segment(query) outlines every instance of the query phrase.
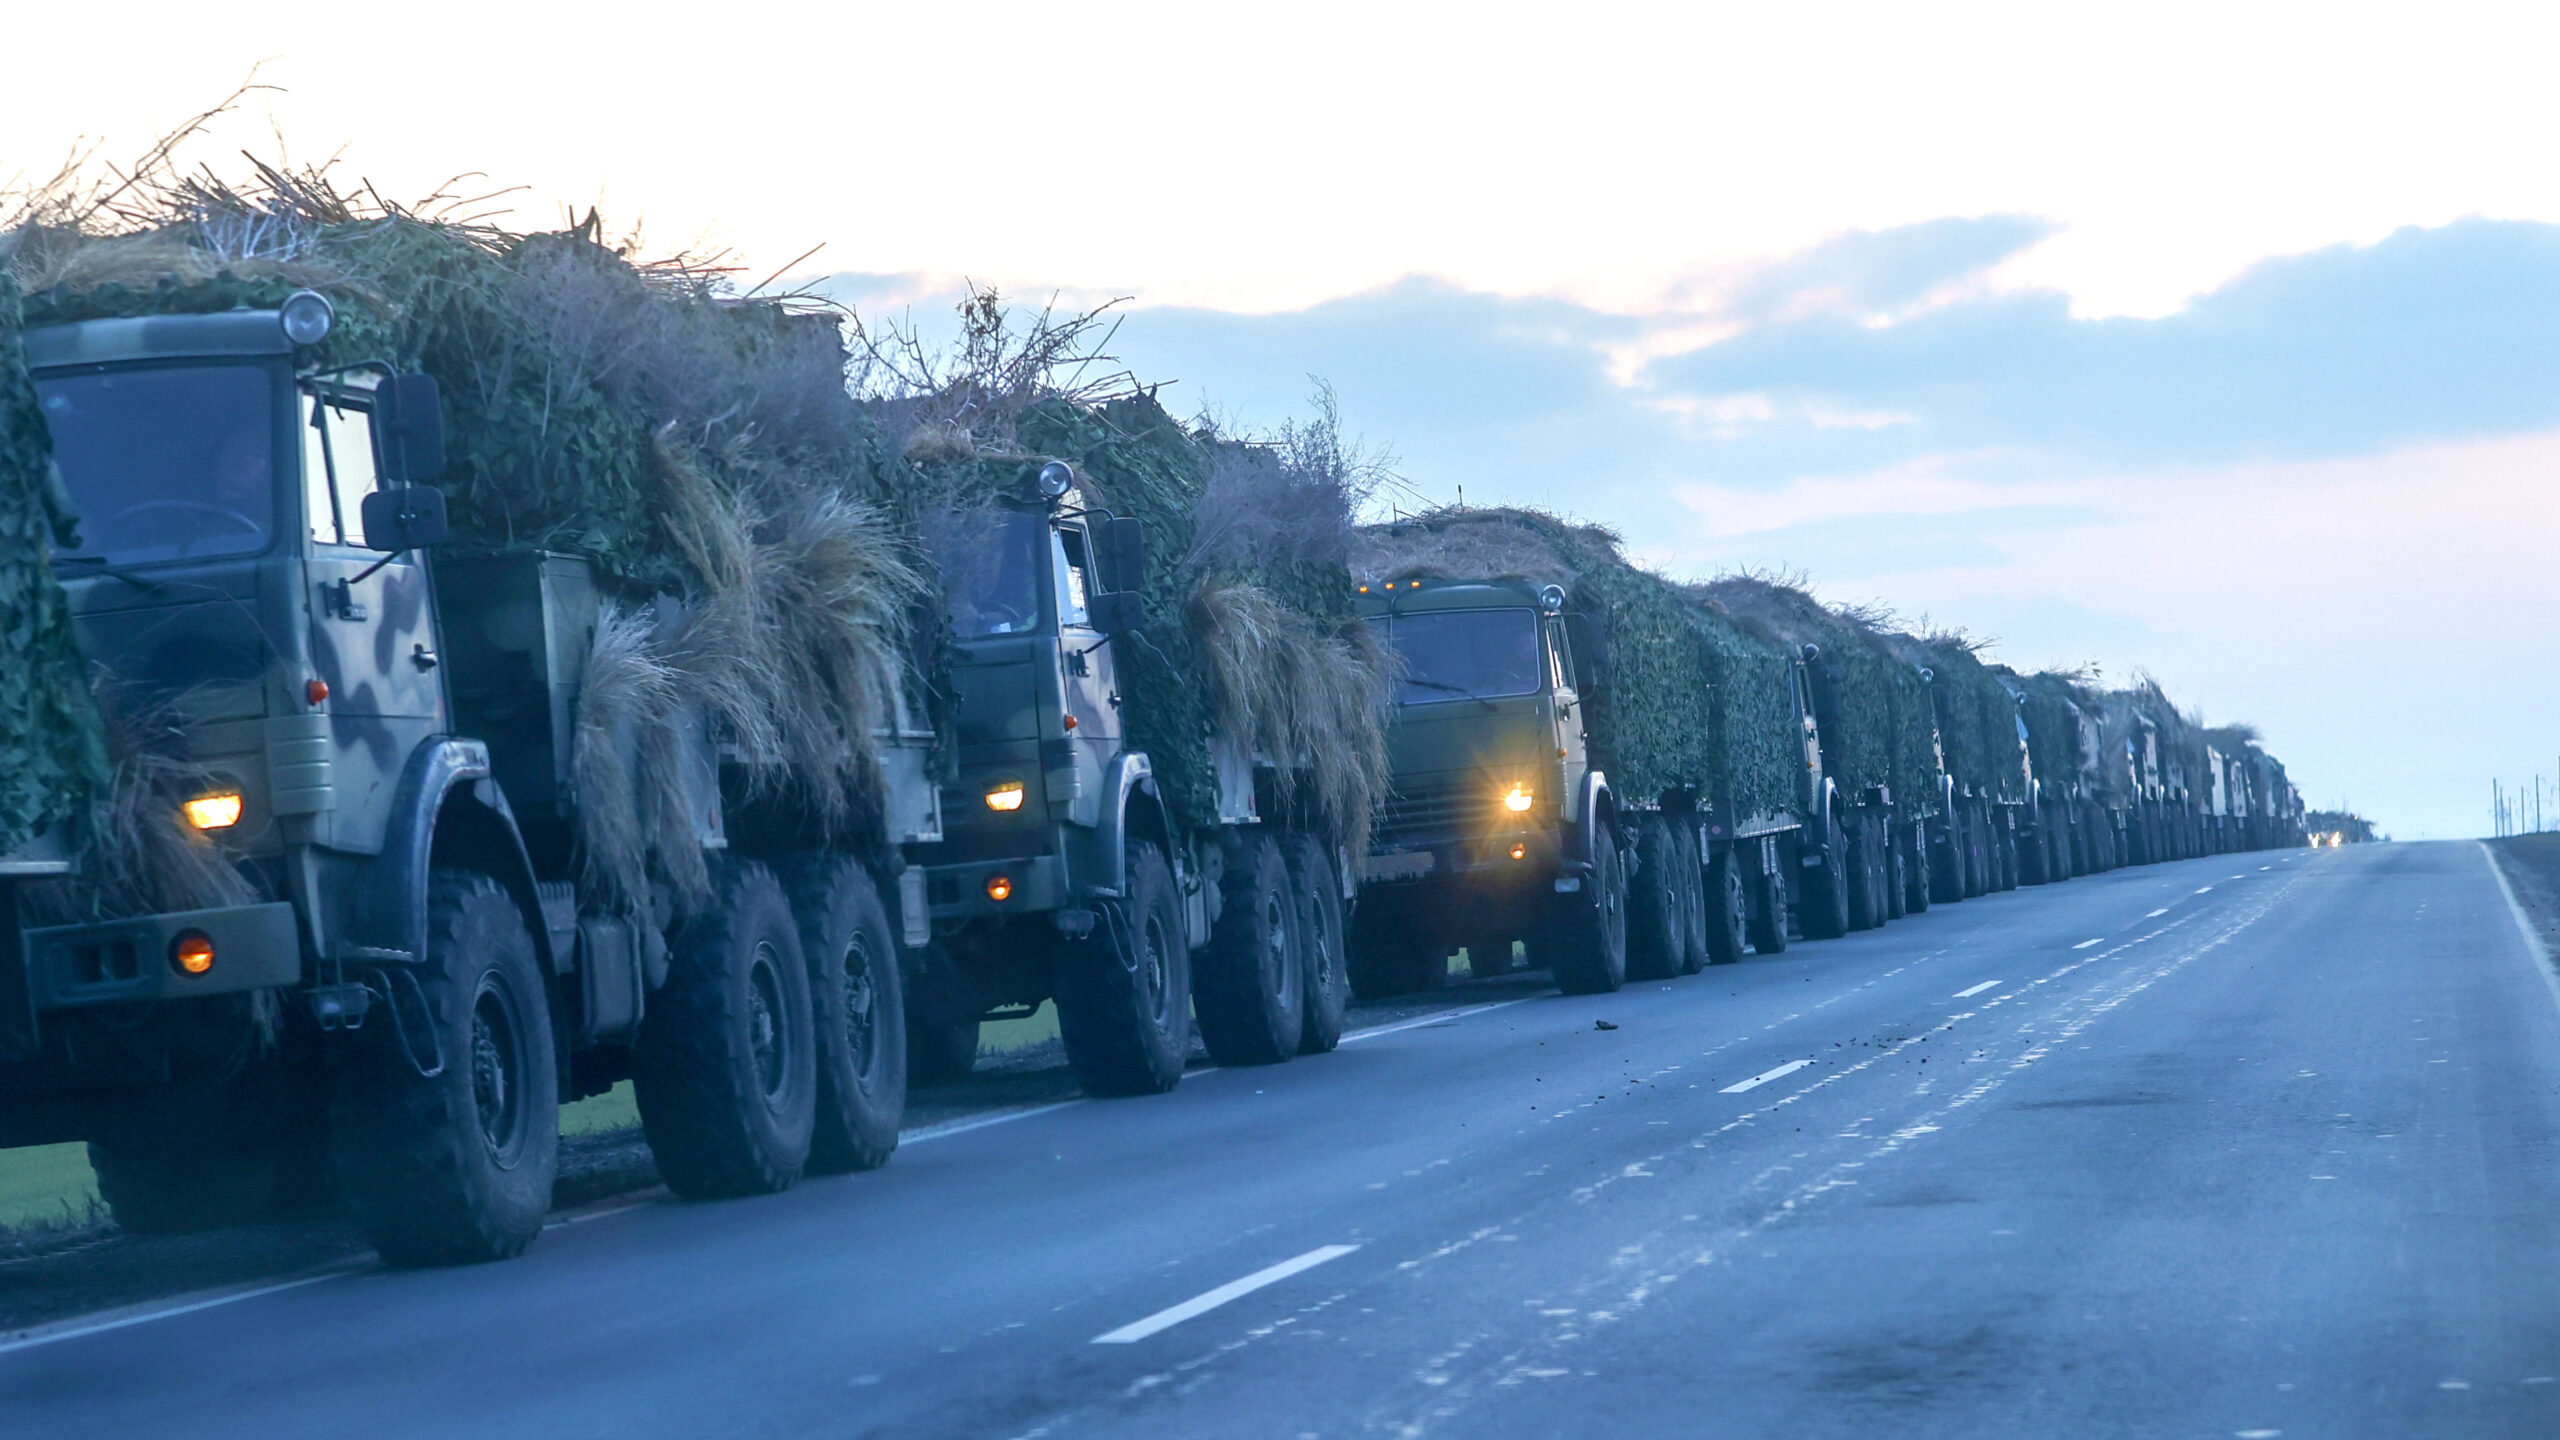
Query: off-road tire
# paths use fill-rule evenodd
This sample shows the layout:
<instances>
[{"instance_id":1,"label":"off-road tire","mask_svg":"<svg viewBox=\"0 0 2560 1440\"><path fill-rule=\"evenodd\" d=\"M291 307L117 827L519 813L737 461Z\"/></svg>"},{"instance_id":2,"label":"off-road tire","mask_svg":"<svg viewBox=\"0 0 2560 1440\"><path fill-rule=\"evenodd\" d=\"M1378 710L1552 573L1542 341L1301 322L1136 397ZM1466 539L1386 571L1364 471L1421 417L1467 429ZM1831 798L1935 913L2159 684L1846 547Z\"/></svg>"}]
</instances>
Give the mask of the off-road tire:
<instances>
[{"instance_id":1,"label":"off-road tire","mask_svg":"<svg viewBox=\"0 0 2560 1440\"><path fill-rule=\"evenodd\" d=\"M806 1170L820 1175L876 1169L895 1151L908 1097L907 1026L898 946L878 888L869 870L853 858L820 852L790 856L776 867L796 919L809 972L817 1081L813 1130Z\"/></svg>"},{"instance_id":2,"label":"off-road tire","mask_svg":"<svg viewBox=\"0 0 2560 1440\"><path fill-rule=\"evenodd\" d=\"M1292 889L1300 901L1305 1000L1299 1050L1302 1055L1332 1052L1341 1040L1350 993L1344 906L1332 851L1315 835L1301 833L1290 835L1283 847Z\"/></svg>"},{"instance_id":3,"label":"off-road tire","mask_svg":"<svg viewBox=\"0 0 2560 1440\"><path fill-rule=\"evenodd\" d=\"M1127 895L1087 938L1059 944L1053 983L1060 1026L1070 1066L1088 1095L1111 1097L1164 1093L1178 1085L1188 1060L1192 1036L1192 976L1181 900L1165 853L1151 841L1133 840L1127 852Z\"/></svg>"},{"instance_id":4,"label":"off-road tire","mask_svg":"<svg viewBox=\"0 0 2560 1440\"><path fill-rule=\"evenodd\" d=\"M1710 875L1694 816L1683 816L1675 825L1675 839L1680 851L1680 872L1685 882L1683 975L1695 974L1719 961L1711 930L1724 922L1720 910L1725 898L1714 877Z\"/></svg>"},{"instance_id":5,"label":"off-road tire","mask_svg":"<svg viewBox=\"0 0 2560 1440\"><path fill-rule=\"evenodd\" d=\"M1932 903L1927 821L1913 821L1903 831L1903 861L1901 882L1904 915L1917 915L1926 912Z\"/></svg>"},{"instance_id":6,"label":"off-road tire","mask_svg":"<svg viewBox=\"0 0 2560 1440\"><path fill-rule=\"evenodd\" d=\"M1580 890L1554 896L1529 958L1533 965L1547 969L1561 991L1573 995L1608 993L1622 989L1627 977L1628 902L1625 860L1606 822L1596 827L1598 842Z\"/></svg>"},{"instance_id":7,"label":"off-road tire","mask_svg":"<svg viewBox=\"0 0 2560 1440\"><path fill-rule=\"evenodd\" d=\"M1687 900L1680 882L1680 847L1669 823L1659 814L1643 816L1637 827L1636 864L1628 889L1625 979L1658 980L1671 978L1683 972L1687 947Z\"/></svg>"},{"instance_id":8,"label":"off-road tire","mask_svg":"<svg viewBox=\"0 0 2560 1440\"><path fill-rule=\"evenodd\" d=\"M1862 816L1848 827L1845 874L1847 894L1846 929L1853 932L1875 929L1883 924L1884 905L1876 863L1876 826L1871 818Z\"/></svg>"},{"instance_id":9,"label":"off-road tire","mask_svg":"<svg viewBox=\"0 0 2560 1440\"><path fill-rule=\"evenodd\" d=\"M1905 847L1902 840L1904 827L1888 825L1885 830L1883 844L1885 917L1888 922L1904 918L1908 912L1907 902L1908 888L1905 871Z\"/></svg>"},{"instance_id":10,"label":"off-road tire","mask_svg":"<svg viewBox=\"0 0 2560 1440\"><path fill-rule=\"evenodd\" d=\"M86 1148L99 1193L123 1231L138 1235L183 1234L262 1221L324 1202L332 1189L326 1138L325 1095L317 1094L302 1071L245 1077L213 1087L138 1094L134 1109L91 1135Z\"/></svg>"},{"instance_id":11,"label":"off-road tire","mask_svg":"<svg viewBox=\"0 0 2560 1440\"><path fill-rule=\"evenodd\" d=\"M1764 956L1784 953L1789 943L1789 890L1786 874L1773 872L1756 857L1742 857L1736 863L1749 871L1752 904L1748 931L1753 951ZM1792 863L1791 847L1780 847L1779 859ZM1757 843L1774 844L1771 840Z\"/></svg>"},{"instance_id":12,"label":"off-road tire","mask_svg":"<svg viewBox=\"0 0 2560 1440\"><path fill-rule=\"evenodd\" d=\"M1748 882L1742 872L1743 852L1728 848L1708 863L1704 887L1710 907L1702 927L1704 947L1712 964L1729 964L1741 961L1752 943L1754 928Z\"/></svg>"},{"instance_id":13,"label":"off-road tire","mask_svg":"<svg viewBox=\"0 0 2560 1440\"><path fill-rule=\"evenodd\" d=\"M1825 847L1817 865L1806 868L1800 884L1801 904L1799 919L1806 940L1838 939L1849 931L1851 915L1848 871L1854 860L1848 840L1835 815L1826 815L1824 822Z\"/></svg>"},{"instance_id":14,"label":"off-road tire","mask_svg":"<svg viewBox=\"0 0 2560 1440\"><path fill-rule=\"evenodd\" d=\"M539 1232L550 1208L558 1161L558 1067L544 975L522 912L496 879L474 871L439 868L429 874L425 953L411 990L406 980L386 977L387 996L338 1054L330 1079L330 1146L339 1184L365 1233L386 1263L405 1267L505 1259L521 1252ZM411 1058L410 1045L442 1061L437 1075L425 1076Z\"/></svg>"},{"instance_id":15,"label":"off-road tire","mask_svg":"<svg viewBox=\"0 0 2560 1440\"><path fill-rule=\"evenodd\" d=\"M1193 999L1200 1032L1211 1058L1221 1066L1269 1065L1294 1057L1303 1031L1305 995L1299 909L1279 843L1267 833L1248 831L1231 835L1226 842L1227 867L1220 883L1221 909L1208 942L1194 964Z\"/></svg>"},{"instance_id":16,"label":"off-road tire","mask_svg":"<svg viewBox=\"0 0 2560 1440\"><path fill-rule=\"evenodd\" d=\"M645 1136L669 1189L690 1200L775 1193L795 1183L807 1165L814 1133L818 1066L808 966L792 905L774 871L756 861L732 860L717 867L714 899L705 913L686 920L674 939L667 978L648 1003L633 1060L634 1090Z\"/></svg>"},{"instance_id":17,"label":"off-road tire","mask_svg":"<svg viewBox=\"0 0 2560 1440\"><path fill-rule=\"evenodd\" d=\"M1357 902L1349 918L1347 971L1353 994L1361 1000L1374 1001L1396 996L1440 991L1447 984L1448 955L1407 907L1384 895Z\"/></svg>"}]
</instances>

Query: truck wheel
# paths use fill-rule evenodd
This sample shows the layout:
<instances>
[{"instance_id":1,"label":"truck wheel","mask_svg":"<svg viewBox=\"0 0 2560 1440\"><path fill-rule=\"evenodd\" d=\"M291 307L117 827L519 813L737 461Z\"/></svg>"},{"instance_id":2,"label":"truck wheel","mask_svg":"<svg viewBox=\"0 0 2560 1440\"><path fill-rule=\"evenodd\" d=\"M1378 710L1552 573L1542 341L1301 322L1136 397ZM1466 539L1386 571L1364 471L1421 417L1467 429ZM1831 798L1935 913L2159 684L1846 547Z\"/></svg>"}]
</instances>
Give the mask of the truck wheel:
<instances>
[{"instance_id":1,"label":"truck wheel","mask_svg":"<svg viewBox=\"0 0 2560 1440\"><path fill-rule=\"evenodd\" d=\"M1354 996L1371 1001L1408 994L1434 992L1446 987L1448 955L1407 907L1384 896L1364 899L1354 907L1349 921L1347 973Z\"/></svg>"},{"instance_id":2,"label":"truck wheel","mask_svg":"<svg viewBox=\"0 0 2560 1440\"><path fill-rule=\"evenodd\" d=\"M1719 882L1710 872L1706 857L1702 853L1694 817L1684 817L1674 828L1685 895L1683 918L1685 943L1680 974L1697 974L1709 965L1720 963L1712 932L1722 923L1720 910L1725 898Z\"/></svg>"},{"instance_id":3,"label":"truck wheel","mask_svg":"<svg viewBox=\"0 0 2560 1440\"><path fill-rule=\"evenodd\" d=\"M1060 1027L1070 1065L1085 1091L1098 1097L1163 1093L1180 1082L1192 1040L1191 971L1182 906L1168 861L1154 843L1136 839L1128 849L1128 893L1117 914L1085 941L1060 944L1054 987Z\"/></svg>"},{"instance_id":4,"label":"truck wheel","mask_svg":"<svg viewBox=\"0 0 2560 1440\"><path fill-rule=\"evenodd\" d=\"M1803 906L1800 920L1806 940L1830 940L1846 934L1850 927L1850 898L1847 873L1851 864L1850 848L1836 815L1826 815L1824 823L1824 847L1817 866L1808 867L1801 883Z\"/></svg>"},{"instance_id":5,"label":"truck wheel","mask_svg":"<svg viewBox=\"0 0 2560 1440\"><path fill-rule=\"evenodd\" d=\"M1749 887L1741 871L1742 853L1729 848L1709 862L1706 887L1713 908L1702 926L1704 946L1713 964L1729 964L1741 961L1753 939L1755 924L1751 911Z\"/></svg>"},{"instance_id":6,"label":"truck wheel","mask_svg":"<svg viewBox=\"0 0 2560 1440\"><path fill-rule=\"evenodd\" d=\"M1788 907L1788 888L1785 875L1776 872L1765 863L1736 860L1735 869L1752 869L1749 935L1753 951L1763 955L1783 954L1789 942ZM1777 858L1792 862L1792 856L1782 849ZM1775 847L1777 842L1772 840L1760 842Z\"/></svg>"},{"instance_id":7,"label":"truck wheel","mask_svg":"<svg viewBox=\"0 0 2560 1440\"><path fill-rule=\"evenodd\" d=\"M150 1092L135 1108L89 1138L86 1151L101 1195L122 1231L137 1235L181 1234L253 1223L321 1203L330 1193L325 1113L312 1109L308 1082L299 1074L277 1075L278 1085L231 1082L208 1091Z\"/></svg>"},{"instance_id":8,"label":"truck wheel","mask_svg":"<svg viewBox=\"0 0 2560 1440\"><path fill-rule=\"evenodd\" d=\"M1624 861L1606 823L1598 827L1599 843L1580 890L1555 897L1530 957L1532 964L1548 969L1560 990L1573 995L1615 992L1623 987L1627 976L1628 900Z\"/></svg>"},{"instance_id":9,"label":"truck wheel","mask_svg":"<svg viewBox=\"0 0 2560 1440\"><path fill-rule=\"evenodd\" d=\"M1223 1066L1260 1065L1282 1062L1297 1053L1304 1022L1304 980L1298 909L1280 847L1268 833L1244 832L1229 839L1220 914L1195 969L1193 999L1201 1034L1212 1060Z\"/></svg>"},{"instance_id":10,"label":"truck wheel","mask_svg":"<svg viewBox=\"0 0 2560 1440\"><path fill-rule=\"evenodd\" d=\"M558 1069L544 979L524 916L497 880L481 873L440 868L428 880L425 964L390 981L390 1000L349 1042L331 1084L330 1143L339 1182L369 1240L388 1264L412 1267L491 1260L518 1255L538 1233L550 1207L558 1160ZM434 1076L422 1075L411 1049L442 1065Z\"/></svg>"},{"instance_id":11,"label":"truck wheel","mask_svg":"<svg viewBox=\"0 0 2560 1440\"><path fill-rule=\"evenodd\" d=\"M1330 850L1315 836L1301 833L1291 836L1284 847L1292 888L1300 903L1305 1000L1299 1049L1302 1054L1329 1053L1340 1043L1350 991L1346 967L1344 914L1340 886Z\"/></svg>"},{"instance_id":12,"label":"truck wheel","mask_svg":"<svg viewBox=\"0 0 2560 1440\"><path fill-rule=\"evenodd\" d=\"M1886 921L1902 919L1908 914L1905 854L1901 827L1888 824L1885 829L1882 844L1884 864L1883 881Z\"/></svg>"},{"instance_id":13,"label":"truck wheel","mask_svg":"<svg viewBox=\"0 0 2560 1440\"><path fill-rule=\"evenodd\" d=\"M894 1152L906 1104L908 1071L905 1010L897 947L877 888L867 868L849 857L817 853L791 857L779 868L809 968L816 1069L815 1118L807 1167L811 1173L836 1174L879 1167Z\"/></svg>"},{"instance_id":14,"label":"truck wheel","mask_svg":"<svg viewBox=\"0 0 2560 1440\"><path fill-rule=\"evenodd\" d=\"M1929 868L1926 821L1915 821L1903 828L1901 839L1903 858L1901 878L1904 913L1909 916L1924 913L1931 904L1931 885Z\"/></svg>"},{"instance_id":15,"label":"truck wheel","mask_svg":"<svg viewBox=\"0 0 2560 1440\"><path fill-rule=\"evenodd\" d=\"M923 1021L910 1014L907 1029L908 1074L910 1086L956 1083L970 1076L978 1050L981 1022L976 1019L945 1023Z\"/></svg>"},{"instance_id":16,"label":"truck wheel","mask_svg":"<svg viewBox=\"0 0 2560 1440\"><path fill-rule=\"evenodd\" d=\"M1862 817L1849 827L1844 869L1847 893L1846 930L1863 931L1878 928L1884 923L1882 884L1877 872L1876 826L1872 818Z\"/></svg>"},{"instance_id":17,"label":"truck wheel","mask_svg":"<svg viewBox=\"0 0 2560 1440\"><path fill-rule=\"evenodd\" d=\"M1665 980L1683 972L1687 945L1686 898L1680 883L1680 851L1671 827L1660 815L1647 815L1639 822L1634 875L1628 888L1625 979Z\"/></svg>"},{"instance_id":18,"label":"truck wheel","mask_svg":"<svg viewBox=\"0 0 2560 1440\"><path fill-rule=\"evenodd\" d=\"M735 861L719 867L716 897L709 911L686 921L676 936L666 980L648 1004L633 1058L634 1091L645 1135L669 1189L689 1200L773 1193L792 1186L807 1164L814 1131L817 1081L816 1040L806 958L792 907L775 873L759 862Z\"/></svg>"}]
</instances>

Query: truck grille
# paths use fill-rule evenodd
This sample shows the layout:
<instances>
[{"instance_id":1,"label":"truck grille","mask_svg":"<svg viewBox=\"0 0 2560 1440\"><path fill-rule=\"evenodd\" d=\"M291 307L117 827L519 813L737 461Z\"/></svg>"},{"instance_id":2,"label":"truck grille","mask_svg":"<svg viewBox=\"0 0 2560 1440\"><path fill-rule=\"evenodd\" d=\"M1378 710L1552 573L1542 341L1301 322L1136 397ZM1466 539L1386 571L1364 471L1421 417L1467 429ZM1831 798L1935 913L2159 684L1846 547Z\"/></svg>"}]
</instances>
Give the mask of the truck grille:
<instances>
[{"instance_id":1,"label":"truck grille","mask_svg":"<svg viewBox=\"0 0 2560 1440\"><path fill-rule=\"evenodd\" d=\"M1495 816L1491 805L1474 785L1461 784L1420 787L1396 792L1387 800L1380 829L1387 834L1445 834L1485 827Z\"/></svg>"}]
</instances>

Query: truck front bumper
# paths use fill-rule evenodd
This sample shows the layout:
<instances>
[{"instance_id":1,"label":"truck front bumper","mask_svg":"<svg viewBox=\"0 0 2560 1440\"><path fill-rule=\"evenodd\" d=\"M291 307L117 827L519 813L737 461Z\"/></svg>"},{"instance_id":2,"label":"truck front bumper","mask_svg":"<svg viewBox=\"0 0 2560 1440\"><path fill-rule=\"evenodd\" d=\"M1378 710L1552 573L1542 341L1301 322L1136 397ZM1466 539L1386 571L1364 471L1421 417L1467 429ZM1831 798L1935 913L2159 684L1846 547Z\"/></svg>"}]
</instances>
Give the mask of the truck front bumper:
<instances>
[{"instance_id":1,"label":"truck front bumper","mask_svg":"<svg viewBox=\"0 0 2560 1440\"><path fill-rule=\"evenodd\" d=\"M934 922L956 922L980 918L1007 918L1052 912L1071 904L1072 888L1064 856L1053 854L969 861L925 867L927 904ZM997 901L990 887L999 877L1005 882L1006 898Z\"/></svg>"},{"instance_id":2,"label":"truck front bumper","mask_svg":"<svg viewBox=\"0 0 2560 1440\"><path fill-rule=\"evenodd\" d=\"M271 903L144 916L91 924L23 929L19 951L33 1008L39 1012L143 1001L175 1000L299 984L303 971L299 931L291 903ZM211 964L200 973L188 973L175 960L181 941L199 938L210 945Z\"/></svg>"}]
</instances>

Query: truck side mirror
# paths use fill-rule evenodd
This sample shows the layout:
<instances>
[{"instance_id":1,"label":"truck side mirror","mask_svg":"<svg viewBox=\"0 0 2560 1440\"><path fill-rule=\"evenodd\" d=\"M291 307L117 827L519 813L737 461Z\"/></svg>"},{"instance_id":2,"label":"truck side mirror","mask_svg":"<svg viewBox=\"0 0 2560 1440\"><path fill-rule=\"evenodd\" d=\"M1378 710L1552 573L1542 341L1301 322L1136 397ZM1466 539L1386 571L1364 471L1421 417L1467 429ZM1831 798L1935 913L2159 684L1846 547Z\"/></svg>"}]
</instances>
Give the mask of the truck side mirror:
<instances>
[{"instance_id":1,"label":"truck side mirror","mask_svg":"<svg viewBox=\"0 0 2560 1440\"><path fill-rule=\"evenodd\" d=\"M404 485L433 480L442 474L446 466L440 393L436 380L427 374L404 374L382 381L374 391L373 422L382 478L393 484Z\"/></svg>"},{"instance_id":2,"label":"truck side mirror","mask_svg":"<svg viewBox=\"0 0 2560 1440\"><path fill-rule=\"evenodd\" d=\"M1119 590L1099 593L1088 598L1087 607L1088 621L1096 631L1108 637L1136 630L1144 624L1143 598L1136 590Z\"/></svg>"},{"instance_id":3,"label":"truck side mirror","mask_svg":"<svg viewBox=\"0 0 2560 1440\"><path fill-rule=\"evenodd\" d=\"M445 495L429 485L411 484L376 490L363 498L360 511L365 548L381 552L394 553L437 545L447 540L448 530Z\"/></svg>"},{"instance_id":4,"label":"truck side mirror","mask_svg":"<svg viewBox=\"0 0 2560 1440\"><path fill-rule=\"evenodd\" d=\"M1135 593L1145 587L1146 556L1143 530L1139 520L1122 517L1108 520L1104 524L1102 538L1108 577L1114 590Z\"/></svg>"}]
</instances>

